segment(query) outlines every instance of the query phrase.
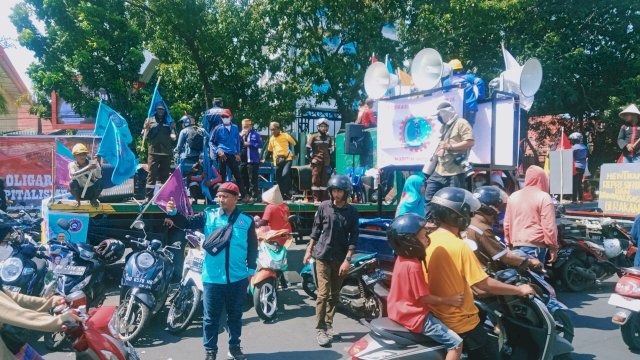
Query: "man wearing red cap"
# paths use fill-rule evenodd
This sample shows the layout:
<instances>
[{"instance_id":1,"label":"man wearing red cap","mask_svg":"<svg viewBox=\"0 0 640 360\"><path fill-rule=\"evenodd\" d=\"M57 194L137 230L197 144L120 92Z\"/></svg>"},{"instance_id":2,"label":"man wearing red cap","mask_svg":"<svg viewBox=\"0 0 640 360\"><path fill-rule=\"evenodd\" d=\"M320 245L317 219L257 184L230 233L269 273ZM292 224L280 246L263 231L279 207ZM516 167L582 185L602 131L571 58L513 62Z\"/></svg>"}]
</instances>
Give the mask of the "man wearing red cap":
<instances>
[{"instance_id":1,"label":"man wearing red cap","mask_svg":"<svg viewBox=\"0 0 640 360\"><path fill-rule=\"evenodd\" d=\"M226 246L219 252L214 255L206 251L202 268L204 316L203 320L204 344L207 360L215 360L218 349L217 345L219 324L223 307L228 312L227 324L229 335L229 346L228 359L241 360L247 359L240 347L240 341L244 300L249 283L249 279L255 272L258 251L257 246L257 238L253 219L240 211L237 206L240 191L237 185L227 181L218 187L217 198L220 208L208 207L202 213L189 217L186 221L184 228L199 230L204 229L204 233L207 239L217 230L230 223L233 227L231 238ZM172 199L167 205L167 210L170 215L176 215L175 203ZM164 222L169 226L174 226L174 221L168 217Z\"/></svg>"},{"instance_id":2,"label":"man wearing red cap","mask_svg":"<svg viewBox=\"0 0 640 360\"><path fill-rule=\"evenodd\" d=\"M239 167L240 161L240 139L239 130L237 126L231 122L232 115L230 109L224 109L221 113L222 123L215 128L211 135L211 148L213 153L217 160L220 174L223 182L227 180L227 168L228 166L239 188L243 188L243 181L240 175Z\"/></svg>"}]
</instances>

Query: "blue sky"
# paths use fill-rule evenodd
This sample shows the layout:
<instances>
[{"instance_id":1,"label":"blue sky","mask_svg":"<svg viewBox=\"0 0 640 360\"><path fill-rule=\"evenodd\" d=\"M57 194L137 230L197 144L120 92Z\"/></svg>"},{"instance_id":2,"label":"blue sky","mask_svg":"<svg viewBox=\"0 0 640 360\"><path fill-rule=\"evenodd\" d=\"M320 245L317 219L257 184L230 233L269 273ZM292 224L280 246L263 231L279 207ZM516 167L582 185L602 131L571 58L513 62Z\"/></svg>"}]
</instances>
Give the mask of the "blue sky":
<instances>
[{"instance_id":1,"label":"blue sky","mask_svg":"<svg viewBox=\"0 0 640 360\"><path fill-rule=\"evenodd\" d=\"M0 38L7 38L12 46L4 49L22 79L29 89L32 89L32 83L26 73L28 67L35 59L32 52L21 46L19 44L17 40L17 33L15 28L9 19L9 15L11 14L11 10L16 4L21 2L21 0L0 0Z\"/></svg>"}]
</instances>

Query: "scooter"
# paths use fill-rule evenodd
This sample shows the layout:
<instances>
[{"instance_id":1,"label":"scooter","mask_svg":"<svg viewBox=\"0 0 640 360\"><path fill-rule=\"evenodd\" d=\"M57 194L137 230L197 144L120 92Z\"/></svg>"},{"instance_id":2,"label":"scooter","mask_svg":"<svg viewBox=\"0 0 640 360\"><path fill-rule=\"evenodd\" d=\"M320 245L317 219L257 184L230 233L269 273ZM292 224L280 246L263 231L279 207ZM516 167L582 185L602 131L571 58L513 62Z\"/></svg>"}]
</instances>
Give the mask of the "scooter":
<instances>
[{"instance_id":1,"label":"scooter","mask_svg":"<svg viewBox=\"0 0 640 360\"><path fill-rule=\"evenodd\" d=\"M543 301L537 296L528 297L502 296L496 299L497 308L493 309L480 303L481 320L489 336L499 349L502 359L535 360L533 359L550 360L570 359L570 354L573 350L572 345L558 334L555 321ZM414 333L388 318L380 318L364 324L371 330L367 335L354 343L348 351L352 359L412 359L441 360L445 358L446 348L425 335ZM526 278L521 276L513 269L499 271L496 276L501 281L512 284L522 284L527 282Z\"/></svg>"},{"instance_id":2,"label":"scooter","mask_svg":"<svg viewBox=\"0 0 640 360\"><path fill-rule=\"evenodd\" d=\"M340 293L339 305L357 315L362 316L367 320L374 319L386 315L386 299L388 295L388 288L384 283L386 276L383 270L378 267L377 253L370 254L357 254L353 256L349 271L343 283ZM309 263L299 272L303 280L302 285L303 289L312 299L316 299L316 292L317 286L315 264L315 259L310 259Z\"/></svg>"},{"instance_id":3,"label":"scooter","mask_svg":"<svg viewBox=\"0 0 640 360\"><path fill-rule=\"evenodd\" d=\"M156 239L146 240L147 235L144 230L145 226L144 221L136 220L131 226L144 232L144 238L134 238L127 236L131 244L135 245L143 250L131 254L125 264L121 281L120 294L120 304L117 309L117 314L119 321L119 326L118 330L121 338L126 341L132 341L137 338L151 317L155 315L164 307L168 294L170 280L173 273L173 255L168 249L181 249L181 242L176 242L169 246L162 246L162 242Z\"/></svg>"},{"instance_id":4,"label":"scooter","mask_svg":"<svg viewBox=\"0 0 640 360\"><path fill-rule=\"evenodd\" d=\"M259 317L264 321L268 321L273 320L276 316L278 305L278 281L284 276L283 272L287 270L287 248L291 244L292 240L291 234L285 230L271 230L267 227L261 227L256 230L259 242L258 247L258 269L251 279L250 288L250 292L253 297L253 303Z\"/></svg>"},{"instance_id":5,"label":"scooter","mask_svg":"<svg viewBox=\"0 0 640 360\"><path fill-rule=\"evenodd\" d=\"M205 238L201 232L186 230L186 237L187 241L191 247L188 251L185 259L180 286L175 296L171 299L167 319L168 332L176 334L187 328L192 321L197 309L200 305L203 291L202 274L202 268L204 260L204 252L200 247Z\"/></svg>"},{"instance_id":6,"label":"scooter","mask_svg":"<svg viewBox=\"0 0 640 360\"><path fill-rule=\"evenodd\" d=\"M608 304L618 307L612 318L613 323L620 326L623 340L628 347L634 350L640 350L640 268L636 267L632 268L626 268L622 269L623 275L618 281L615 288L615 293L611 294Z\"/></svg>"},{"instance_id":7,"label":"scooter","mask_svg":"<svg viewBox=\"0 0 640 360\"><path fill-rule=\"evenodd\" d=\"M2 263L0 271L0 277L2 281L3 290L22 293L28 295L32 295L36 296L41 294L44 280L48 267L47 259L48 255L45 247L37 244L33 237L29 233L28 228L35 226L38 222L34 222L27 224L22 221L17 223L12 227L13 233L5 253L11 254Z\"/></svg>"}]
</instances>

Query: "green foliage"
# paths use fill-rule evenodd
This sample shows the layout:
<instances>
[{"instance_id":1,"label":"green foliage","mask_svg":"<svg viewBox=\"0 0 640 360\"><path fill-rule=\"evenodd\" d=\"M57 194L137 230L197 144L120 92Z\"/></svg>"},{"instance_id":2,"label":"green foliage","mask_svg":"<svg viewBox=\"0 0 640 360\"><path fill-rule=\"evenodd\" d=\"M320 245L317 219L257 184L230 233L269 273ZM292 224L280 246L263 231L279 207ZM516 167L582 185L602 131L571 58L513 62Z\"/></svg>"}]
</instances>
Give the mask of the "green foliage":
<instances>
[{"instance_id":1,"label":"green foliage","mask_svg":"<svg viewBox=\"0 0 640 360\"><path fill-rule=\"evenodd\" d=\"M7 101L6 100L2 94L0 94L0 114L6 114L8 111Z\"/></svg>"}]
</instances>

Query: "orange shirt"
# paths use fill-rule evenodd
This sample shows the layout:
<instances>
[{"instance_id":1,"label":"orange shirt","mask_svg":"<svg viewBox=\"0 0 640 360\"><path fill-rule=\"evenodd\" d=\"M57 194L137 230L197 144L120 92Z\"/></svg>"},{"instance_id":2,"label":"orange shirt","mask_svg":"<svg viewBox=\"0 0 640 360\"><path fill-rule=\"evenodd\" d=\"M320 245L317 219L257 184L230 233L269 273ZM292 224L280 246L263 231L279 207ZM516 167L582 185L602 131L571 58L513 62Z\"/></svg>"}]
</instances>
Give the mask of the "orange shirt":
<instances>
[{"instance_id":1,"label":"orange shirt","mask_svg":"<svg viewBox=\"0 0 640 360\"><path fill-rule=\"evenodd\" d=\"M404 258L398 255L394 265L391 284L387 301L387 310L389 318L402 325L411 331L417 333L422 333L425 319L429 311L429 306L425 303L421 301L421 297L429 295L429 289L426 283L421 262L417 259Z\"/></svg>"}]
</instances>

